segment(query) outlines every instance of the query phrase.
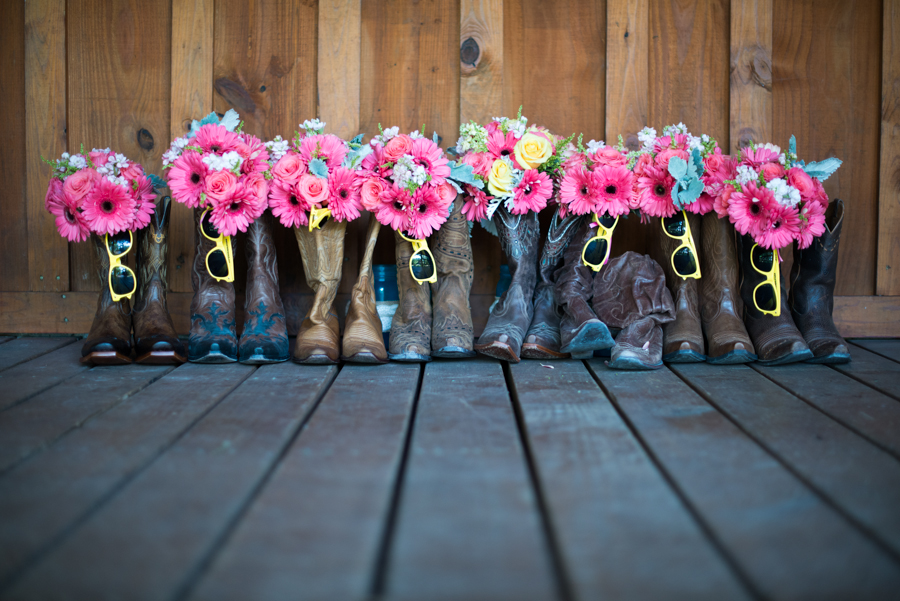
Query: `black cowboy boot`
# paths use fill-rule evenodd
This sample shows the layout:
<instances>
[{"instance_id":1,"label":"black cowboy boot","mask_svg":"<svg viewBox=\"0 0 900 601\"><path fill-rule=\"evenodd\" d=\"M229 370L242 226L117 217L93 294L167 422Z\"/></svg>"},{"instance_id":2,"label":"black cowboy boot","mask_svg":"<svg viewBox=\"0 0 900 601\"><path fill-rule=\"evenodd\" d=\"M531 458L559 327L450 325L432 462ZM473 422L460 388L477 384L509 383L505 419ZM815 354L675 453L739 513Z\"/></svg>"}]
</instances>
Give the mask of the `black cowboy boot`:
<instances>
[{"instance_id":1,"label":"black cowboy boot","mask_svg":"<svg viewBox=\"0 0 900 601\"><path fill-rule=\"evenodd\" d=\"M114 365L131 363L131 340L132 318L129 300L124 298L117 302L113 302L109 287L109 278L110 261L106 246L105 236L93 234L91 240L95 250L97 271L101 284L95 316L88 336L83 345L81 362L102 365Z\"/></svg>"},{"instance_id":2,"label":"black cowboy boot","mask_svg":"<svg viewBox=\"0 0 900 601\"><path fill-rule=\"evenodd\" d=\"M248 228L246 248L248 267L247 285L245 299L245 319L239 343L239 357L242 364L260 364L282 362L290 358L284 307L279 292L276 251L272 233L271 216L267 211Z\"/></svg>"},{"instance_id":3,"label":"black cowboy boot","mask_svg":"<svg viewBox=\"0 0 900 601\"><path fill-rule=\"evenodd\" d=\"M556 212L550 224L538 267L538 279L534 294L533 304L534 310L532 322L527 332L522 349L523 358L548 360L566 358L568 354L560 352L561 342L559 328L561 313L555 301L554 288L554 273L562 262L564 253L569 243L582 221L582 216L571 214L561 220Z\"/></svg>"},{"instance_id":4,"label":"black cowboy boot","mask_svg":"<svg viewBox=\"0 0 900 601\"><path fill-rule=\"evenodd\" d=\"M829 207L826 216L826 230L808 248L801 250L794 244L794 261L790 276L791 285L788 301L793 318L814 356L806 362L835 364L850 362L849 347L837 330L832 317L834 292L839 245L844 213L844 202L837 198Z\"/></svg>"}]
</instances>

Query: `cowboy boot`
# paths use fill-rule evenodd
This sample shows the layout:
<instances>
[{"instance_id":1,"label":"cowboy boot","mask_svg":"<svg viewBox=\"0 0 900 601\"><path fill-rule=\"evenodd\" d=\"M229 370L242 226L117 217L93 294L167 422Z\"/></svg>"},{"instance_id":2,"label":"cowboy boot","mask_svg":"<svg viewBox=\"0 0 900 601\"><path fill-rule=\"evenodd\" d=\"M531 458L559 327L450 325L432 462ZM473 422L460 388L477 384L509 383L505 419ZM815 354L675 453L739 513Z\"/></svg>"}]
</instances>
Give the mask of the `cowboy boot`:
<instances>
[{"instance_id":1,"label":"cowboy boot","mask_svg":"<svg viewBox=\"0 0 900 601\"><path fill-rule=\"evenodd\" d=\"M596 234L588 219L582 219L576 234L565 250L563 264L555 272L556 282L554 292L555 301L561 312L559 328L561 346L559 352L570 353L576 358L585 358L591 356L594 350L601 350L613 347L615 343L607 326L596 315L590 305L593 292L594 271L583 263L582 254L584 246Z\"/></svg>"},{"instance_id":2,"label":"cowboy boot","mask_svg":"<svg viewBox=\"0 0 900 601\"><path fill-rule=\"evenodd\" d=\"M569 242L575 233L581 221L581 216L572 214L560 219L557 212L553 215L538 267L538 278L534 293L532 322L528 329L522 351L522 358L547 360L567 358L568 354L560 352L561 343L559 330L560 318L560 311L555 301L554 288L554 273L560 265Z\"/></svg>"},{"instance_id":3,"label":"cowboy boot","mask_svg":"<svg viewBox=\"0 0 900 601\"><path fill-rule=\"evenodd\" d=\"M170 196L164 196L157 204L148 226L138 233L137 262L139 281L133 316L135 346L138 363L157 364L180 364L186 362L184 345L178 338L166 304L167 238L171 200Z\"/></svg>"},{"instance_id":4,"label":"cowboy boot","mask_svg":"<svg viewBox=\"0 0 900 601\"><path fill-rule=\"evenodd\" d=\"M744 307L744 322L755 348L759 363L763 365L780 365L812 359L813 355L789 314L785 286L784 275L780 270L780 304L781 308L779 316L766 315L757 309L753 297L756 286L764 281L765 277L752 267L751 256L754 241L751 235L737 236L738 252L740 257L741 275L740 291Z\"/></svg>"},{"instance_id":5,"label":"cowboy boot","mask_svg":"<svg viewBox=\"0 0 900 601\"><path fill-rule=\"evenodd\" d=\"M129 300L125 298L113 303L109 287L109 277L110 261L104 236L94 234L91 238L97 257L97 271L101 284L95 316L88 336L82 348L82 363L92 363L98 365L117 365L131 363L131 339L132 319Z\"/></svg>"},{"instance_id":6,"label":"cowboy boot","mask_svg":"<svg viewBox=\"0 0 900 601\"><path fill-rule=\"evenodd\" d=\"M533 316L532 302L537 276L537 255L540 233L540 226L537 213L529 212L524 215L511 215L502 203L494 215L502 250L506 254L511 276L510 286L493 308L475 350L483 354L509 362L519 362L522 343Z\"/></svg>"},{"instance_id":7,"label":"cowboy boot","mask_svg":"<svg viewBox=\"0 0 900 601\"><path fill-rule=\"evenodd\" d=\"M672 363L682 363L701 362L705 360L703 334L700 315L698 279L692 278L682 278L676 274L672 265L672 255L681 243L679 241L666 235L662 228L661 219L650 219L650 227L656 231L652 238L656 241L651 244L653 257L662 267L666 277L666 282L675 302L677 319L664 325L664 341L663 360ZM688 212L687 216L692 232L700 232L698 217Z\"/></svg>"},{"instance_id":8,"label":"cowboy boot","mask_svg":"<svg viewBox=\"0 0 900 601\"><path fill-rule=\"evenodd\" d=\"M384 345L381 321L377 311L373 281L372 257L381 225L376 219L374 214L370 214L364 256L359 268L358 280L352 290L349 308L346 318L341 357L344 361L359 363L384 363L389 359Z\"/></svg>"},{"instance_id":9,"label":"cowboy boot","mask_svg":"<svg viewBox=\"0 0 900 601\"><path fill-rule=\"evenodd\" d=\"M239 342L239 361L245 364L263 364L287 361L290 356L284 306L279 292L278 271L275 245L272 235L272 217L267 211L250 225L247 231L246 248L248 271L245 299L245 316L242 333Z\"/></svg>"},{"instance_id":10,"label":"cowboy boot","mask_svg":"<svg viewBox=\"0 0 900 601\"><path fill-rule=\"evenodd\" d=\"M788 301L793 318L814 356L808 363L826 363L831 364L846 363L850 361L849 347L837 330L832 319L834 290L840 238L844 213L843 200L837 199L829 206L826 216L826 228L824 233L813 241L810 247L801 250L794 246L794 261L791 272L791 285Z\"/></svg>"},{"instance_id":11,"label":"cowboy boot","mask_svg":"<svg viewBox=\"0 0 900 601\"><path fill-rule=\"evenodd\" d=\"M410 362L427 362L431 360L431 337L432 311L429 287L424 284L420 284L413 278L409 268L409 262L413 252L412 245L395 232L397 271L397 280L399 296L399 304L392 321L389 342L389 357L391 361Z\"/></svg>"},{"instance_id":12,"label":"cowboy boot","mask_svg":"<svg viewBox=\"0 0 900 601\"><path fill-rule=\"evenodd\" d=\"M444 358L464 358L476 356L473 347L473 325L469 297L472 285L474 268L468 222L461 212L464 199L460 196L455 201L448 219L435 234L433 251L437 273L437 282L432 284L433 314L431 347L433 356Z\"/></svg>"},{"instance_id":13,"label":"cowboy boot","mask_svg":"<svg viewBox=\"0 0 900 601\"><path fill-rule=\"evenodd\" d=\"M335 364L340 360L340 330L334 302L341 277L346 223L329 219L321 227L310 232L307 227L294 227L308 285L315 293L313 304L300 326L296 340L293 358L295 362L309 364Z\"/></svg>"},{"instance_id":14,"label":"cowboy boot","mask_svg":"<svg viewBox=\"0 0 900 601\"><path fill-rule=\"evenodd\" d=\"M701 322L707 345L707 362L714 364L739 364L756 360L754 349L742 319L743 307L738 288L738 265L734 242L734 228L726 219L720 219L713 213L702 216L700 258L703 277L699 281Z\"/></svg>"},{"instance_id":15,"label":"cowboy boot","mask_svg":"<svg viewBox=\"0 0 900 601\"><path fill-rule=\"evenodd\" d=\"M226 363L238 361L237 339L235 328L235 290L232 282L218 281L209 274L206 264L206 256L215 246L214 242L206 238L200 231L200 219L204 209L194 209L196 250L192 269L191 280L194 293L191 305L191 327L188 345L188 361L199 363Z\"/></svg>"}]
</instances>

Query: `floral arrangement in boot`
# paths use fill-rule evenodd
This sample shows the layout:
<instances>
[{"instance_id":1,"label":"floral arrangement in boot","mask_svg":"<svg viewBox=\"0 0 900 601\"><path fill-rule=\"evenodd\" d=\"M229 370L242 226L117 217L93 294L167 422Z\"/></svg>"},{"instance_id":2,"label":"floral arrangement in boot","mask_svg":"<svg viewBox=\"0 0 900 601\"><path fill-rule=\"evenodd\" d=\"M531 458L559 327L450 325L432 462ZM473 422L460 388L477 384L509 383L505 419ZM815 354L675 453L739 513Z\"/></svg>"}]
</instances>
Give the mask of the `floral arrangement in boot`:
<instances>
[{"instance_id":1,"label":"floral arrangement in boot","mask_svg":"<svg viewBox=\"0 0 900 601\"><path fill-rule=\"evenodd\" d=\"M191 208L209 208L209 221L221 235L231 237L239 231L244 232L267 209L268 183L264 175L269 168L267 148L257 137L241 132L243 124L232 108L221 119L213 112L200 121L194 121L188 134L173 141L171 147L163 155L163 168L174 199Z\"/></svg>"},{"instance_id":2,"label":"floral arrangement in boot","mask_svg":"<svg viewBox=\"0 0 900 601\"><path fill-rule=\"evenodd\" d=\"M55 168L45 197L45 208L54 216L58 230L61 236L72 242L83 242L93 233L100 235L112 235L126 231L136 231L147 226L155 209L156 189L164 187L162 180L154 175L145 175L142 165L108 149L94 149L88 153L82 152L74 154L64 153L55 161L46 161Z\"/></svg>"},{"instance_id":3,"label":"floral arrangement in boot","mask_svg":"<svg viewBox=\"0 0 900 601\"><path fill-rule=\"evenodd\" d=\"M301 126L303 133L297 132L292 140L285 140L280 136L267 143L269 169L264 173L269 185L268 201L273 213L285 227L309 226L310 230L317 228L327 216L339 221L350 221L359 217L362 206L360 195L362 160L370 151L361 144L362 134L348 142L332 134L324 134L325 123L314 119L305 121Z\"/></svg>"},{"instance_id":4,"label":"floral arrangement in boot","mask_svg":"<svg viewBox=\"0 0 900 601\"><path fill-rule=\"evenodd\" d=\"M554 192L554 183L563 175L561 150L567 147L574 136L562 141L542 127L527 125L527 118L521 115L521 107L516 119L503 117L495 118L485 126L472 122L460 126L460 136L455 149L461 157L460 162L471 167L475 175L474 180L464 186L467 201L462 210L469 221L490 220L502 202L512 215L523 215L530 212L538 212L546 207Z\"/></svg>"}]
</instances>

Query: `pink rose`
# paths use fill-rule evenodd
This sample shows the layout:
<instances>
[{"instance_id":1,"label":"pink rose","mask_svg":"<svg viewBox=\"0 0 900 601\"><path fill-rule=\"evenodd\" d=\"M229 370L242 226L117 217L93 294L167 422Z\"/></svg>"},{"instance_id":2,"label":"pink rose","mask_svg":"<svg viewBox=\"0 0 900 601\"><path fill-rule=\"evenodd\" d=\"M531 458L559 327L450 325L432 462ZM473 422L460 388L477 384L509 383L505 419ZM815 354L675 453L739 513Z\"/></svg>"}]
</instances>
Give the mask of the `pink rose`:
<instances>
[{"instance_id":1,"label":"pink rose","mask_svg":"<svg viewBox=\"0 0 900 601\"><path fill-rule=\"evenodd\" d=\"M63 182L56 177L51 178L45 198L45 207L48 212L54 213L54 209L58 209L63 204L65 197L64 195Z\"/></svg>"},{"instance_id":2,"label":"pink rose","mask_svg":"<svg viewBox=\"0 0 900 601\"><path fill-rule=\"evenodd\" d=\"M389 141L384 149L384 159L389 162L395 163L404 155L410 152L412 145L412 140L406 134L400 134Z\"/></svg>"},{"instance_id":3,"label":"pink rose","mask_svg":"<svg viewBox=\"0 0 900 601\"><path fill-rule=\"evenodd\" d=\"M98 151L93 151L87 154L91 162L96 166L105 166L108 160L110 153Z\"/></svg>"},{"instance_id":4,"label":"pink rose","mask_svg":"<svg viewBox=\"0 0 900 601\"><path fill-rule=\"evenodd\" d=\"M803 201L808 200L816 196L816 188L812 179L801 167L792 167L787 174L787 183L798 190Z\"/></svg>"},{"instance_id":5,"label":"pink rose","mask_svg":"<svg viewBox=\"0 0 900 601\"><path fill-rule=\"evenodd\" d=\"M299 181L301 177L308 171L304 164L300 155L289 150L272 168L272 173L274 177L284 182L293 184Z\"/></svg>"},{"instance_id":6,"label":"pink rose","mask_svg":"<svg viewBox=\"0 0 900 601\"><path fill-rule=\"evenodd\" d=\"M121 175L126 178L129 182L135 180L144 175L144 171L142 167L139 163L129 162L128 166L121 170Z\"/></svg>"},{"instance_id":7,"label":"pink rose","mask_svg":"<svg viewBox=\"0 0 900 601\"><path fill-rule=\"evenodd\" d=\"M380 205L380 195L384 192L385 188L384 180L378 177L370 177L365 180L360 190L361 196L361 201L365 209L371 212L375 212Z\"/></svg>"},{"instance_id":8,"label":"pink rose","mask_svg":"<svg viewBox=\"0 0 900 601\"><path fill-rule=\"evenodd\" d=\"M221 171L212 171L206 176L205 183L205 189L208 197L216 201L224 201L229 200L234 194L237 183L237 179L231 171L223 170Z\"/></svg>"},{"instance_id":9,"label":"pink rose","mask_svg":"<svg viewBox=\"0 0 900 601\"><path fill-rule=\"evenodd\" d=\"M445 181L438 186L437 185L435 190L442 206L447 207L453 202L457 195L456 191L451 184Z\"/></svg>"},{"instance_id":10,"label":"pink rose","mask_svg":"<svg viewBox=\"0 0 900 601\"><path fill-rule=\"evenodd\" d=\"M644 176L644 171L646 167L652 163L652 158L650 154L641 154L638 158L633 169L635 176L635 181L640 177Z\"/></svg>"},{"instance_id":11,"label":"pink rose","mask_svg":"<svg viewBox=\"0 0 900 601\"><path fill-rule=\"evenodd\" d=\"M261 173L253 172L245 177L243 180L243 185L253 194L257 197L264 207L267 205L269 183Z\"/></svg>"},{"instance_id":12,"label":"pink rose","mask_svg":"<svg viewBox=\"0 0 900 601\"><path fill-rule=\"evenodd\" d=\"M93 169L87 168L78 171L65 179L63 187L66 198L73 202L77 202L81 200L92 190L95 183L99 178L99 174Z\"/></svg>"},{"instance_id":13,"label":"pink rose","mask_svg":"<svg viewBox=\"0 0 900 601\"><path fill-rule=\"evenodd\" d=\"M627 165L627 157L613 147L609 146L605 146L597 151L594 155L594 160L602 165L617 166L622 166Z\"/></svg>"},{"instance_id":14,"label":"pink rose","mask_svg":"<svg viewBox=\"0 0 900 601\"><path fill-rule=\"evenodd\" d=\"M768 182L777 178L783 178L785 174L784 168L778 163L769 162L762 166L761 171L765 181Z\"/></svg>"},{"instance_id":15,"label":"pink rose","mask_svg":"<svg viewBox=\"0 0 900 601\"><path fill-rule=\"evenodd\" d=\"M308 174L304 174L299 181L299 191L302 197L309 205L313 205L319 208L328 201L328 191L327 180Z\"/></svg>"},{"instance_id":16,"label":"pink rose","mask_svg":"<svg viewBox=\"0 0 900 601\"><path fill-rule=\"evenodd\" d=\"M704 161L705 170L710 173L716 173L723 169L727 159L718 149L715 153L707 156Z\"/></svg>"},{"instance_id":17,"label":"pink rose","mask_svg":"<svg viewBox=\"0 0 900 601\"><path fill-rule=\"evenodd\" d=\"M689 154L685 150L679 149L666 148L659 153L656 158L656 165L667 171L670 159L673 157L678 157L686 162L690 160Z\"/></svg>"}]
</instances>

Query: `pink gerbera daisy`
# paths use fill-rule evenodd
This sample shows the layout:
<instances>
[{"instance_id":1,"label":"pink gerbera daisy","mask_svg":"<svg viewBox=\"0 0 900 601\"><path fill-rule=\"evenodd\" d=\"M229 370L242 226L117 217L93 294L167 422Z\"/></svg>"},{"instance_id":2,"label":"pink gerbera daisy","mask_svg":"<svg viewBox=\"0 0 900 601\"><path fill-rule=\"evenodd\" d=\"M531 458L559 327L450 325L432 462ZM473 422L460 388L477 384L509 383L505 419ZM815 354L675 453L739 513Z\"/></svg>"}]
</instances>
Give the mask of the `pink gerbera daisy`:
<instances>
[{"instance_id":1,"label":"pink gerbera daisy","mask_svg":"<svg viewBox=\"0 0 900 601\"><path fill-rule=\"evenodd\" d=\"M653 151L656 155L666 149L675 149L686 150L688 145L688 138L686 134L675 133L674 135L658 137L654 143Z\"/></svg>"},{"instance_id":2,"label":"pink gerbera daisy","mask_svg":"<svg viewBox=\"0 0 900 601\"><path fill-rule=\"evenodd\" d=\"M805 202L800 212L800 219L799 230L797 235L798 245L800 249L808 248L812 243L815 238L823 234L825 230L825 208L818 202Z\"/></svg>"},{"instance_id":3,"label":"pink gerbera daisy","mask_svg":"<svg viewBox=\"0 0 900 601\"><path fill-rule=\"evenodd\" d=\"M773 150L758 145L755 150L748 146L741 149L741 159L740 164L753 167L757 171L766 163L774 162L778 163L780 155Z\"/></svg>"},{"instance_id":4,"label":"pink gerbera daisy","mask_svg":"<svg viewBox=\"0 0 900 601\"><path fill-rule=\"evenodd\" d=\"M431 140L424 138L418 138L413 141L410 152L410 155L414 158L415 162L425 167L427 173L431 175L432 181L435 185L439 185L443 183L445 178L450 176L450 169L448 161L440 147Z\"/></svg>"},{"instance_id":5,"label":"pink gerbera daisy","mask_svg":"<svg viewBox=\"0 0 900 601\"><path fill-rule=\"evenodd\" d=\"M388 226L398 231L407 229L409 224L409 210L412 199L408 191L395 185L385 189L381 195L381 202L375 214L378 221L384 225Z\"/></svg>"},{"instance_id":6,"label":"pink gerbera daisy","mask_svg":"<svg viewBox=\"0 0 900 601\"><path fill-rule=\"evenodd\" d=\"M525 171L519 184L514 191L514 205L510 212L514 214L524 214L530 211L538 212L546 207L549 199L553 192L553 186L550 177L545 173L540 173L535 169Z\"/></svg>"},{"instance_id":7,"label":"pink gerbera daisy","mask_svg":"<svg viewBox=\"0 0 900 601\"><path fill-rule=\"evenodd\" d=\"M418 189L412 199L410 214L410 235L416 239L423 239L432 235L447 219L447 211L435 189L429 185Z\"/></svg>"},{"instance_id":8,"label":"pink gerbera daisy","mask_svg":"<svg viewBox=\"0 0 900 601\"><path fill-rule=\"evenodd\" d=\"M700 194L699 198L692 203L685 205L684 208L687 212L693 213L699 215L703 215L709 212L713 209L714 202L714 198L705 192Z\"/></svg>"},{"instance_id":9,"label":"pink gerbera daisy","mask_svg":"<svg viewBox=\"0 0 900 601\"><path fill-rule=\"evenodd\" d=\"M644 169L644 175L639 178L637 187L640 210L646 215L654 217L671 217L677 212L670 194L675 184L674 178L665 170L653 164L647 164Z\"/></svg>"},{"instance_id":10,"label":"pink gerbera daisy","mask_svg":"<svg viewBox=\"0 0 900 601\"><path fill-rule=\"evenodd\" d=\"M269 167L267 162L269 157L267 149L260 139L250 134L240 134L237 151L244 160L241 166L241 173L248 174L253 172L264 173Z\"/></svg>"},{"instance_id":11,"label":"pink gerbera daisy","mask_svg":"<svg viewBox=\"0 0 900 601\"><path fill-rule=\"evenodd\" d=\"M155 213L155 203L156 195L150 179L143 175L135 179L134 189L132 195L135 201L134 220L132 228L135 231L143 228L149 224L151 215Z\"/></svg>"},{"instance_id":12,"label":"pink gerbera daisy","mask_svg":"<svg viewBox=\"0 0 900 601\"><path fill-rule=\"evenodd\" d=\"M338 137L332 134L322 135L321 134L308 136L301 141L300 154L307 165L313 158L322 159L326 164L329 170L340 165L347 153L345 143Z\"/></svg>"},{"instance_id":13,"label":"pink gerbera daisy","mask_svg":"<svg viewBox=\"0 0 900 601\"><path fill-rule=\"evenodd\" d=\"M229 131L223 126L216 124L205 124L198 129L192 142L203 149L204 153L213 153L221 155L227 152L237 150L239 141L238 135L233 132Z\"/></svg>"},{"instance_id":14,"label":"pink gerbera daisy","mask_svg":"<svg viewBox=\"0 0 900 601\"><path fill-rule=\"evenodd\" d=\"M63 182L55 177L50 180L45 198L45 209L49 212L58 215L56 211L60 209L65 199L63 188Z\"/></svg>"},{"instance_id":15,"label":"pink gerbera daisy","mask_svg":"<svg viewBox=\"0 0 900 601\"><path fill-rule=\"evenodd\" d=\"M575 214L587 214L593 211L599 195L598 183L587 169L581 168L565 174L560 187L560 203L567 205L567 209Z\"/></svg>"},{"instance_id":16,"label":"pink gerbera daisy","mask_svg":"<svg viewBox=\"0 0 900 601\"><path fill-rule=\"evenodd\" d=\"M470 185L466 185L466 201L461 210L462 214L471 222L480 221L486 218L489 203L487 194L483 191L476 188Z\"/></svg>"},{"instance_id":17,"label":"pink gerbera daisy","mask_svg":"<svg viewBox=\"0 0 900 601\"><path fill-rule=\"evenodd\" d=\"M201 195L204 191L204 184L208 169L201 156L194 151L187 151L174 161L172 168L167 172L167 178L172 194L176 201L180 202L191 208L199 207Z\"/></svg>"},{"instance_id":18,"label":"pink gerbera daisy","mask_svg":"<svg viewBox=\"0 0 900 601\"><path fill-rule=\"evenodd\" d=\"M780 249L788 246L799 236L801 220L797 208L779 205L775 205L770 214L769 224L757 239L760 246L771 249Z\"/></svg>"},{"instance_id":19,"label":"pink gerbera daisy","mask_svg":"<svg viewBox=\"0 0 900 601\"><path fill-rule=\"evenodd\" d=\"M134 218L135 201L125 187L111 183L107 178L103 177L97 183L89 194L85 197L83 207L84 211L83 215L91 230L98 234L115 234L131 228Z\"/></svg>"},{"instance_id":20,"label":"pink gerbera daisy","mask_svg":"<svg viewBox=\"0 0 900 601\"><path fill-rule=\"evenodd\" d=\"M730 221L735 225L735 229L742 235L750 234L755 238L768 228L770 216L778 205L771 190L764 187L759 187L751 181L739 191L734 192L731 196L728 205L728 213Z\"/></svg>"},{"instance_id":21,"label":"pink gerbera daisy","mask_svg":"<svg viewBox=\"0 0 900 601\"><path fill-rule=\"evenodd\" d=\"M360 184L355 173L345 167L335 167L328 177L329 195L328 206L336 222L353 220L360 216L360 211L363 207L360 198Z\"/></svg>"},{"instance_id":22,"label":"pink gerbera daisy","mask_svg":"<svg viewBox=\"0 0 900 601\"><path fill-rule=\"evenodd\" d=\"M286 227L290 228L308 225L308 213L310 208L297 189L297 184L292 184L278 180L273 180L269 190L268 202L273 214Z\"/></svg>"},{"instance_id":23,"label":"pink gerbera daisy","mask_svg":"<svg viewBox=\"0 0 900 601\"><path fill-rule=\"evenodd\" d=\"M210 200L211 207L210 220L220 233L227 236L234 236L238 230L244 233L259 214L259 201L255 192L247 188L242 182L236 186L233 196L229 199L218 201Z\"/></svg>"},{"instance_id":24,"label":"pink gerbera daisy","mask_svg":"<svg viewBox=\"0 0 900 601\"><path fill-rule=\"evenodd\" d=\"M60 200L59 204L54 204L51 211L56 217L55 222L61 236L72 242L81 242L85 240L90 236L91 232L90 228L83 214L77 207L77 202L67 200L64 196L60 195Z\"/></svg>"},{"instance_id":25,"label":"pink gerbera daisy","mask_svg":"<svg viewBox=\"0 0 900 601\"><path fill-rule=\"evenodd\" d=\"M494 158L501 158L508 155L516 168L521 168L516 159L514 149L518 141L512 131L504 135L499 129L489 134L487 142L487 148Z\"/></svg>"},{"instance_id":26,"label":"pink gerbera daisy","mask_svg":"<svg viewBox=\"0 0 900 601\"><path fill-rule=\"evenodd\" d=\"M604 165L599 167L591 174L597 189L597 199L593 211L599 215L607 214L614 217L628 213L630 209L630 198L633 192L633 174L624 166L618 166Z\"/></svg>"}]
</instances>

